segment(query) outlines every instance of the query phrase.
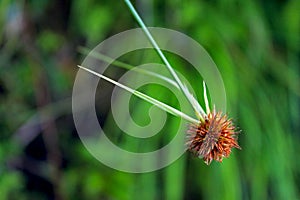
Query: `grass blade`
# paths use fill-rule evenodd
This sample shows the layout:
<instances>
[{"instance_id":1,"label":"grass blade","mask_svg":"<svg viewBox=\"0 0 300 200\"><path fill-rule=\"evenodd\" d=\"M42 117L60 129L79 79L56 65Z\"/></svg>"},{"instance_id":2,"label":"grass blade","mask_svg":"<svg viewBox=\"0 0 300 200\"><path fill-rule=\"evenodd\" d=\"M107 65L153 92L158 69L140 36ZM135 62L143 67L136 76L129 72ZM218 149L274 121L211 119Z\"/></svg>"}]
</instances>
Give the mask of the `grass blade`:
<instances>
[{"instance_id":1,"label":"grass blade","mask_svg":"<svg viewBox=\"0 0 300 200\"><path fill-rule=\"evenodd\" d=\"M177 83L179 87L186 97L196 112L200 112L197 114L199 115L201 120L204 120L204 118L206 115L200 105L201 109L198 109L193 106L193 100L189 98L191 95L191 94L184 85L179 78L175 71L170 64L165 56L160 49L158 45L151 34L141 18L129 0L124 0L127 5L141 27L151 43L152 44L164 63L171 74Z\"/></svg>"},{"instance_id":2,"label":"grass blade","mask_svg":"<svg viewBox=\"0 0 300 200\"><path fill-rule=\"evenodd\" d=\"M206 110L206 113L210 113L209 101L208 100L206 86L205 81L203 81L203 88L204 98Z\"/></svg>"},{"instance_id":3,"label":"grass blade","mask_svg":"<svg viewBox=\"0 0 300 200\"><path fill-rule=\"evenodd\" d=\"M105 76L89 69L82 66L78 65L78 67L95 75L123 89L124 89L138 97L158 107L175 116L181 117L186 120L192 123L198 123L198 120L197 120L178 110L170 106L155 99L136 90L130 88Z\"/></svg>"},{"instance_id":4,"label":"grass blade","mask_svg":"<svg viewBox=\"0 0 300 200\"><path fill-rule=\"evenodd\" d=\"M165 81L178 88L179 89L180 89L177 83L171 79L167 77L151 71L139 68L136 67L126 63L113 59L108 56L105 55L98 52L91 51L90 49L83 47L79 47L79 52L86 55L91 56L105 62L113 65L124 69L133 70L140 73L155 77Z\"/></svg>"}]
</instances>

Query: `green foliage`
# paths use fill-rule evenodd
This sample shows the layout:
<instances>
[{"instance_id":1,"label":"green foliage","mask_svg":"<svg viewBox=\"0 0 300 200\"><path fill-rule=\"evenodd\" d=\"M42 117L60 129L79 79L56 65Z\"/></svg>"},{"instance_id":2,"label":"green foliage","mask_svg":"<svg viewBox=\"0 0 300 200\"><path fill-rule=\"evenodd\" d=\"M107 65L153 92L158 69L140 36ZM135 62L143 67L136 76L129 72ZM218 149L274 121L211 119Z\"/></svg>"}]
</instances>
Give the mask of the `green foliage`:
<instances>
[{"instance_id":1,"label":"green foliage","mask_svg":"<svg viewBox=\"0 0 300 200\"><path fill-rule=\"evenodd\" d=\"M80 33L77 34L83 34L85 38L86 38L91 42L97 42L99 38L103 39L106 33L109 29L113 22L113 18L112 18L110 9L114 9L104 5L106 4L102 2L88 1L75 1L73 2L72 11L72 22L75 27L73 28ZM99 22L100 19L100 24Z\"/></svg>"},{"instance_id":2,"label":"green foliage","mask_svg":"<svg viewBox=\"0 0 300 200\"><path fill-rule=\"evenodd\" d=\"M136 6L145 21L152 22L151 26L161 26L181 31L192 37L206 48L216 63L224 79L227 98L227 111L242 131L239 140L242 151L234 149L232 155L221 163L213 162L210 166L206 166L203 161L186 154L171 165L158 171L144 174L130 174L116 171L101 164L90 155L78 138L72 119L70 98L75 75L84 55L78 53L78 46L86 46L92 48L109 36L138 26L123 1L96 0L56 1L25 1L1 0L0 5L0 173L0 199L51 199L59 197L63 199L116 199L120 200L143 199L225 199L300 199L300 169L299 153L300 89L300 13L300 3L296 0L271 2L246 0L216 1L153 1L146 3L142 0L136 2ZM120 138L123 133L116 126L108 107L101 104L95 106L100 108L98 113L107 130L111 130L110 139L125 149L133 151L153 150L166 144L173 138L178 126L178 120L171 117L166 125L158 135L148 140L126 137ZM198 97L202 97L201 77L195 75L190 66L172 54L166 54L173 66L190 80ZM124 62L134 66L149 62L160 62L153 49L142 52L134 52L119 59ZM149 123L149 104L133 98L131 103L132 119L143 125ZM145 93L171 105L178 106L174 95L170 95L170 91L156 86L140 88ZM110 65L112 75L119 76L120 68ZM56 138L58 143L49 140L45 130L50 130L52 138ZM111 99L106 97L104 104L109 105ZM110 85L103 90L108 94ZM52 146L59 151L53 153Z\"/></svg>"},{"instance_id":3,"label":"green foliage","mask_svg":"<svg viewBox=\"0 0 300 200\"><path fill-rule=\"evenodd\" d=\"M23 195L24 195L24 184L22 180L22 176L20 173L16 172L6 172L6 173L1 175L0 184L1 194L1 198L4 199L21 199L19 200L25 199Z\"/></svg>"}]
</instances>

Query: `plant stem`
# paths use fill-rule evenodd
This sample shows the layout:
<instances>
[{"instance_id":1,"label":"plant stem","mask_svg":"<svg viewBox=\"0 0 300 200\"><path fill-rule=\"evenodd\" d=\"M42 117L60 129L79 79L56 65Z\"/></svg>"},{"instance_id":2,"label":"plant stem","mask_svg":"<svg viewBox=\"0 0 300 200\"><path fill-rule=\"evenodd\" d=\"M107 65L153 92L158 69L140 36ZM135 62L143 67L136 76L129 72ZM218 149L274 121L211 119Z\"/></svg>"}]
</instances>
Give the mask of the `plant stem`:
<instances>
[{"instance_id":1,"label":"plant stem","mask_svg":"<svg viewBox=\"0 0 300 200\"><path fill-rule=\"evenodd\" d=\"M181 90L184 94L194 109L196 109L193 107L193 103L189 97L191 95L186 93L188 93L188 92L183 84L170 64L165 56L160 49L158 45L151 34L141 18L129 0L124 0L127 5L135 18L150 41L166 66L169 71L177 83ZM201 109L196 111L200 112L200 116L205 117L206 115L204 111L200 105L200 107Z\"/></svg>"}]
</instances>

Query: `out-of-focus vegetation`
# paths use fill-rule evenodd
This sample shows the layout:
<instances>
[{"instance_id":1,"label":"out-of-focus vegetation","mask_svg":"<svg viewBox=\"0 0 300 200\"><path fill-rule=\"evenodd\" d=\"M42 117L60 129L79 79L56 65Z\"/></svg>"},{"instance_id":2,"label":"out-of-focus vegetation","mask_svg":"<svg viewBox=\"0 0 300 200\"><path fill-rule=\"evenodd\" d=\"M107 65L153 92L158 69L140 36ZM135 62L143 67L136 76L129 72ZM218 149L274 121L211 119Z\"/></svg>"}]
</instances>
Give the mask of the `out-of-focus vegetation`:
<instances>
[{"instance_id":1,"label":"out-of-focus vegetation","mask_svg":"<svg viewBox=\"0 0 300 200\"><path fill-rule=\"evenodd\" d=\"M135 4L148 26L158 26L178 30L192 37L206 48L216 63L224 79L227 95L228 112L235 120L238 126L243 130L239 138L242 151L234 150L232 155L221 163L213 162L210 166L206 166L203 161L186 154L170 166L155 172L143 174L130 174L116 171L101 164L90 155L79 140L73 122L71 111L71 97L72 86L77 69L76 65L81 63L84 56L78 53L78 46L93 48L103 40L117 33L138 26L122 1L96 0L58 0L26 1L0 0L0 7L0 166L0 199L129 199L229 199L300 199L300 161L299 156L300 124L300 1L295 0L281 1L228 1L168 0L164 1L138 0ZM149 112L146 105L136 100L138 111L133 114L134 119ZM196 79L186 66L175 65L192 80ZM166 135L151 142L154 146L170 140L170 135ZM146 55L145 59L125 60L131 64L137 65L149 60ZM98 116L109 116L109 110L102 109L100 104ZM163 130L171 132L175 125L169 122ZM152 95L156 95L156 90L147 87L144 91ZM160 92L159 100L169 99L169 95ZM128 145L126 149L135 149ZM200 98L201 91L196 91ZM129 141L126 145L135 144Z\"/></svg>"}]
</instances>

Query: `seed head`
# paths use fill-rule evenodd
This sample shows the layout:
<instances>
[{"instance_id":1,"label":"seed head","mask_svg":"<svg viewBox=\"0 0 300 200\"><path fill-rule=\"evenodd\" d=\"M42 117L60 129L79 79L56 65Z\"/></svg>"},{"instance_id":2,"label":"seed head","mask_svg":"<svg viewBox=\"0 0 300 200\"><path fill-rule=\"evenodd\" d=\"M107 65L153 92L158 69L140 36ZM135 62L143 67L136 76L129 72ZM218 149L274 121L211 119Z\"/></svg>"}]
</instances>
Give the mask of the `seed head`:
<instances>
[{"instance_id":1,"label":"seed head","mask_svg":"<svg viewBox=\"0 0 300 200\"><path fill-rule=\"evenodd\" d=\"M203 121L199 121L199 124L191 124L188 130L187 139L187 148L193 153L197 156L203 158L204 162L209 165L213 159L217 161L222 162L223 157L229 157L231 150L233 147L241 149L237 142L237 136L239 132L236 129L231 119L228 118L226 114L223 114L214 110L213 112L208 114Z\"/></svg>"}]
</instances>

